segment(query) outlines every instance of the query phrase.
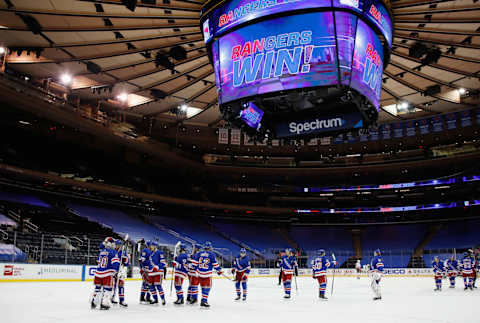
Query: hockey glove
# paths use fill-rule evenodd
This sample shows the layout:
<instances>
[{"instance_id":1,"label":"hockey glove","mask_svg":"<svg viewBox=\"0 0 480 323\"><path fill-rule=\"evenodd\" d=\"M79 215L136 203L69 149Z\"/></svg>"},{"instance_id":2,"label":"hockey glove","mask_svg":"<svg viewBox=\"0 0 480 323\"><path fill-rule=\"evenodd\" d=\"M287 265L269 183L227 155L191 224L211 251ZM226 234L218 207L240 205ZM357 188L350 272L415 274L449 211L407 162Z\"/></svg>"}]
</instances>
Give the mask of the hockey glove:
<instances>
[{"instance_id":1,"label":"hockey glove","mask_svg":"<svg viewBox=\"0 0 480 323\"><path fill-rule=\"evenodd\" d=\"M235 269L232 268L231 271L231 272L234 276L235 272Z\"/></svg>"},{"instance_id":2,"label":"hockey glove","mask_svg":"<svg viewBox=\"0 0 480 323\"><path fill-rule=\"evenodd\" d=\"M218 271L217 273L219 276L223 274L223 272L222 271Z\"/></svg>"}]
</instances>

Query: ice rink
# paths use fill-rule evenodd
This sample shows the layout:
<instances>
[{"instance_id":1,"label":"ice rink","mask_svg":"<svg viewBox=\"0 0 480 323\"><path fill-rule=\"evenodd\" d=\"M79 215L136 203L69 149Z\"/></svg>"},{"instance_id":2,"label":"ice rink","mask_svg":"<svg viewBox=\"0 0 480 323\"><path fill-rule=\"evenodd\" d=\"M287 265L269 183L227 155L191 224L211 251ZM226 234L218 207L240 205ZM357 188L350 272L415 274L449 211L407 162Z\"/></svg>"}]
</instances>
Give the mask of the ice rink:
<instances>
[{"instance_id":1,"label":"ice rink","mask_svg":"<svg viewBox=\"0 0 480 323\"><path fill-rule=\"evenodd\" d=\"M135 322L225 322L231 323L262 322L283 322L296 323L313 321L346 322L350 323L371 322L480 322L480 290L463 291L463 282L457 277L457 289L449 289L444 279L443 291L439 293L433 291L434 285L433 278L402 278L384 277L382 283L382 300L373 302L368 278L357 279L346 277L335 277L334 295L330 296L331 278L328 283L328 301L318 301L317 282L310 278L298 278L298 292L293 291L293 299L283 300L283 289L277 285L276 278L252 278L249 282L248 301L233 301L235 295L233 282L223 279L214 280L214 284L209 301L211 309L202 309L198 306L174 306L175 295L169 296L170 281L164 282L164 287L167 292L167 305L155 307L138 304L140 281L128 281L126 287L126 298L129 305L127 309L115 307L108 311L93 310L89 309L89 299L93 287L91 282L7 283L0 283L1 323L88 322L116 323Z\"/></svg>"}]
</instances>

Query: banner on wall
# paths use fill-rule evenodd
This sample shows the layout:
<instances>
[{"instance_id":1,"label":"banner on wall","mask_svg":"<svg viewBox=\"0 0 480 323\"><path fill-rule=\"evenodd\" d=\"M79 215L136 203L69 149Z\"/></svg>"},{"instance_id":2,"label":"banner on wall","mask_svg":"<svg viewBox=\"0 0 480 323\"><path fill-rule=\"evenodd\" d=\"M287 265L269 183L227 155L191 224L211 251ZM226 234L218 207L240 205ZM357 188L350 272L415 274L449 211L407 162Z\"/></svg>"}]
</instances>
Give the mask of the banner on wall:
<instances>
[{"instance_id":1,"label":"banner on wall","mask_svg":"<svg viewBox=\"0 0 480 323\"><path fill-rule=\"evenodd\" d=\"M318 140L317 138L314 138L310 139L307 143L308 146L317 146L318 144Z\"/></svg>"},{"instance_id":2,"label":"banner on wall","mask_svg":"<svg viewBox=\"0 0 480 323\"><path fill-rule=\"evenodd\" d=\"M229 142L229 132L227 128L219 128L218 131L218 143L221 144L228 144Z\"/></svg>"},{"instance_id":3,"label":"banner on wall","mask_svg":"<svg viewBox=\"0 0 480 323\"><path fill-rule=\"evenodd\" d=\"M442 132L443 130L443 121L441 116L436 116L432 118L431 119L432 127L432 131L435 132Z\"/></svg>"},{"instance_id":4,"label":"banner on wall","mask_svg":"<svg viewBox=\"0 0 480 323\"><path fill-rule=\"evenodd\" d=\"M395 138L403 138L404 134L404 132L403 123L394 123L393 125L394 131L393 129L394 137Z\"/></svg>"},{"instance_id":5,"label":"banner on wall","mask_svg":"<svg viewBox=\"0 0 480 323\"><path fill-rule=\"evenodd\" d=\"M391 125L389 124L383 124L380 129L381 129L382 140L383 139L391 139Z\"/></svg>"},{"instance_id":6,"label":"banner on wall","mask_svg":"<svg viewBox=\"0 0 480 323\"><path fill-rule=\"evenodd\" d=\"M412 137L416 135L416 131L415 122L413 121L409 121L405 123L406 135L408 137Z\"/></svg>"},{"instance_id":7,"label":"banner on wall","mask_svg":"<svg viewBox=\"0 0 480 323\"><path fill-rule=\"evenodd\" d=\"M231 132L231 144L234 145L240 145L241 143L241 131L238 129L232 129Z\"/></svg>"},{"instance_id":8,"label":"banner on wall","mask_svg":"<svg viewBox=\"0 0 480 323\"><path fill-rule=\"evenodd\" d=\"M453 130L457 128L457 117L456 113L449 113L445 115L445 117L446 125L448 130Z\"/></svg>"},{"instance_id":9,"label":"banner on wall","mask_svg":"<svg viewBox=\"0 0 480 323\"><path fill-rule=\"evenodd\" d=\"M480 109L478 109L475 111L476 117L476 121L477 125L480 125Z\"/></svg>"},{"instance_id":10,"label":"banner on wall","mask_svg":"<svg viewBox=\"0 0 480 323\"><path fill-rule=\"evenodd\" d=\"M429 133L430 119L422 119L418 121L420 134L422 135L427 134Z\"/></svg>"},{"instance_id":11,"label":"banner on wall","mask_svg":"<svg viewBox=\"0 0 480 323\"><path fill-rule=\"evenodd\" d=\"M340 134L334 138L334 144L343 144L344 142L344 135L342 134Z\"/></svg>"},{"instance_id":12,"label":"banner on wall","mask_svg":"<svg viewBox=\"0 0 480 323\"><path fill-rule=\"evenodd\" d=\"M472 121L471 112L469 109L468 111L464 111L460 112L461 123L461 127L467 127L472 125Z\"/></svg>"},{"instance_id":13,"label":"banner on wall","mask_svg":"<svg viewBox=\"0 0 480 323\"><path fill-rule=\"evenodd\" d=\"M356 142L356 138L353 134L352 132L348 132L346 135L346 142L348 143L352 143Z\"/></svg>"},{"instance_id":14,"label":"banner on wall","mask_svg":"<svg viewBox=\"0 0 480 323\"><path fill-rule=\"evenodd\" d=\"M272 146L280 146L280 140L279 139L276 139L272 140Z\"/></svg>"},{"instance_id":15,"label":"banner on wall","mask_svg":"<svg viewBox=\"0 0 480 323\"><path fill-rule=\"evenodd\" d=\"M374 129L370 131L370 140L373 141L377 141L379 138L379 129Z\"/></svg>"}]
</instances>

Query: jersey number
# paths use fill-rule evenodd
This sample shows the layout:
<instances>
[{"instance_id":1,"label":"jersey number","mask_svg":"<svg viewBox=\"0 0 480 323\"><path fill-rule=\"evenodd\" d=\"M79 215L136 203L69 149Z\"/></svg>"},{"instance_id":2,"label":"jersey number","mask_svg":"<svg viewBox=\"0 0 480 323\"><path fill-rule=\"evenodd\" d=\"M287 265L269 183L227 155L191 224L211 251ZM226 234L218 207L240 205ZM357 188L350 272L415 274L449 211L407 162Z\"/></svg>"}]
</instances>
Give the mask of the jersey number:
<instances>
[{"instance_id":1,"label":"jersey number","mask_svg":"<svg viewBox=\"0 0 480 323\"><path fill-rule=\"evenodd\" d=\"M199 261L199 265L197 266L201 269L205 269L206 271L209 267L210 260L211 259L207 258L200 257Z\"/></svg>"},{"instance_id":2,"label":"jersey number","mask_svg":"<svg viewBox=\"0 0 480 323\"><path fill-rule=\"evenodd\" d=\"M102 257L101 258L99 264L100 268L106 268L108 264L108 257L104 256Z\"/></svg>"}]
</instances>

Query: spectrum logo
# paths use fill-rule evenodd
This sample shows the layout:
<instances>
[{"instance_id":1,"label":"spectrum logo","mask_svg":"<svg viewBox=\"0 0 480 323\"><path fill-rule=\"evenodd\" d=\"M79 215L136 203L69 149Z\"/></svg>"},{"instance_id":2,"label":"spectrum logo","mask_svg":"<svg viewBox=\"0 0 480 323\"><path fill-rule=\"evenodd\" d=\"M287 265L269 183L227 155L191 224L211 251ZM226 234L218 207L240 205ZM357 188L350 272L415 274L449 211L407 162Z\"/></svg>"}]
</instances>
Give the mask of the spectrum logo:
<instances>
[{"instance_id":1,"label":"spectrum logo","mask_svg":"<svg viewBox=\"0 0 480 323\"><path fill-rule=\"evenodd\" d=\"M317 119L313 121L309 122L299 123L291 122L289 125L289 129L290 133L296 133L297 135L303 133L322 129L326 129L342 127L347 122L341 118L333 118L331 119L327 119L321 120Z\"/></svg>"}]
</instances>

